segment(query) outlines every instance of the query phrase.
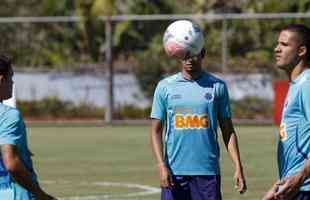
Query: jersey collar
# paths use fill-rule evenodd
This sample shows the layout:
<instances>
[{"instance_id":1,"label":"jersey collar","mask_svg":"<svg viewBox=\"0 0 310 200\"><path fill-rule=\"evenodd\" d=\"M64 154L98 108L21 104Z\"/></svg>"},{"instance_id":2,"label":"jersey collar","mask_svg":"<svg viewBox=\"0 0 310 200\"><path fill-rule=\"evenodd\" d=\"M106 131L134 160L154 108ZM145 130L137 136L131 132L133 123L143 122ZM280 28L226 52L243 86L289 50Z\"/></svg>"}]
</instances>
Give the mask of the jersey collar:
<instances>
[{"instance_id":1,"label":"jersey collar","mask_svg":"<svg viewBox=\"0 0 310 200\"><path fill-rule=\"evenodd\" d=\"M297 78L291 81L292 84L294 84L302 82L308 77L310 77L310 69L308 68L309 69L305 69L300 75L299 74Z\"/></svg>"},{"instance_id":2,"label":"jersey collar","mask_svg":"<svg viewBox=\"0 0 310 200\"><path fill-rule=\"evenodd\" d=\"M194 82L199 80L204 76L205 72L206 71L202 71L198 78L196 79L191 80L187 79L184 78L182 74L182 72L178 72L178 73L177 76L178 74L178 78L181 82L182 81Z\"/></svg>"}]
</instances>

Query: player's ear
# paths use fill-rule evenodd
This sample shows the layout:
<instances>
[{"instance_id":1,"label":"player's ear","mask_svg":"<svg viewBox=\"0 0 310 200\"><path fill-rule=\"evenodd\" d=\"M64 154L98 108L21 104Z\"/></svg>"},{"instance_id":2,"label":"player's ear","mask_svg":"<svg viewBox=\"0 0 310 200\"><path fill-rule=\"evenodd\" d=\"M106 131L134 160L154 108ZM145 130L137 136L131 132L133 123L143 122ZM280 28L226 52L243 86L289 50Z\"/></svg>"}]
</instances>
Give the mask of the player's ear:
<instances>
[{"instance_id":1,"label":"player's ear","mask_svg":"<svg viewBox=\"0 0 310 200\"><path fill-rule=\"evenodd\" d=\"M205 58L204 57L206 53L206 52L205 48L202 48L201 52L200 55L201 53L201 58Z\"/></svg>"},{"instance_id":2,"label":"player's ear","mask_svg":"<svg viewBox=\"0 0 310 200\"><path fill-rule=\"evenodd\" d=\"M298 54L300 57L304 57L307 53L308 50L306 46L304 45L303 45L299 47Z\"/></svg>"},{"instance_id":3,"label":"player's ear","mask_svg":"<svg viewBox=\"0 0 310 200\"><path fill-rule=\"evenodd\" d=\"M5 75L1 74L0 75L0 84L2 84L5 80Z\"/></svg>"}]
</instances>

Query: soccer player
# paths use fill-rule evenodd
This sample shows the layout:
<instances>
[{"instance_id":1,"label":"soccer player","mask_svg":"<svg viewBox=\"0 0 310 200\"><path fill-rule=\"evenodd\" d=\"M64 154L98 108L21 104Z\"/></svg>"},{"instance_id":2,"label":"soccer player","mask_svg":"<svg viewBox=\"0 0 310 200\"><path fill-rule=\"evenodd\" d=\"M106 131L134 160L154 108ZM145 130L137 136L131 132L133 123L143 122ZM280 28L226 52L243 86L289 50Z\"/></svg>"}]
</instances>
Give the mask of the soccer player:
<instances>
[{"instance_id":1,"label":"soccer player","mask_svg":"<svg viewBox=\"0 0 310 200\"><path fill-rule=\"evenodd\" d=\"M162 189L161 200L221 200L221 182L219 160L219 150L217 130L219 123L222 133L224 142L234 164L234 181L236 189L241 193L246 192L246 184L240 159L237 137L234 130L232 121L227 88L224 82L209 73L202 70L202 61L206 51L202 48L197 55L190 55L189 51L184 58L180 59L181 71L160 81L155 90L151 114L151 142L159 173L160 184ZM199 31L200 27L195 27L195 31ZM164 136L164 146L162 141Z\"/></svg>"},{"instance_id":2,"label":"soccer player","mask_svg":"<svg viewBox=\"0 0 310 200\"><path fill-rule=\"evenodd\" d=\"M42 190L38 183L36 175L32 165L31 154L28 148L27 142L25 125L20 115L19 111L12 107L7 106L0 102L0 145L1 149L0 160L0 200L56 200L55 198L49 195ZM11 62L7 57L0 55L0 97L1 101L11 98L12 92L12 88L13 80L12 82L13 71L11 66Z\"/></svg>"},{"instance_id":3,"label":"soccer player","mask_svg":"<svg viewBox=\"0 0 310 200\"><path fill-rule=\"evenodd\" d=\"M265 200L283 199L288 200L310 200L310 163L309 158L310 148L310 71L309 67L310 61L310 29L304 25L296 24L285 26L279 33L276 46L274 50L277 67L286 72L290 83L283 110L279 133L278 150L278 163L280 180L272 186L272 188L267 192L263 198Z\"/></svg>"}]
</instances>

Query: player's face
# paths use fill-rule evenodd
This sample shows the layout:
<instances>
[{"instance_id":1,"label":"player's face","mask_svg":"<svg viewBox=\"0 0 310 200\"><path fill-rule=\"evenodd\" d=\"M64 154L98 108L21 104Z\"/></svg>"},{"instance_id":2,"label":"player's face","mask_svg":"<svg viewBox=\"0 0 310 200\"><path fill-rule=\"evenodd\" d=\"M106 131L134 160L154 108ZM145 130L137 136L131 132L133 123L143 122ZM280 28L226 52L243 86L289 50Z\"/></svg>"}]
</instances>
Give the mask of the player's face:
<instances>
[{"instance_id":1,"label":"player's face","mask_svg":"<svg viewBox=\"0 0 310 200\"><path fill-rule=\"evenodd\" d=\"M278 37L277 45L276 46L274 50L275 55L276 65L280 68L284 70L292 70L298 63L300 59L298 52L299 52L300 44L294 32L283 30L285 31L281 31Z\"/></svg>"},{"instance_id":2,"label":"player's face","mask_svg":"<svg viewBox=\"0 0 310 200\"><path fill-rule=\"evenodd\" d=\"M182 68L186 71L192 73L190 72L195 72L201 70L201 66L203 55L203 53L200 53L200 54L192 56L191 56L188 54L183 58L181 62L182 62Z\"/></svg>"},{"instance_id":3,"label":"player's face","mask_svg":"<svg viewBox=\"0 0 310 200\"><path fill-rule=\"evenodd\" d=\"M13 70L10 68L6 75L0 75L0 100L5 100L11 98L12 96L13 80L12 81L13 74Z\"/></svg>"}]
</instances>

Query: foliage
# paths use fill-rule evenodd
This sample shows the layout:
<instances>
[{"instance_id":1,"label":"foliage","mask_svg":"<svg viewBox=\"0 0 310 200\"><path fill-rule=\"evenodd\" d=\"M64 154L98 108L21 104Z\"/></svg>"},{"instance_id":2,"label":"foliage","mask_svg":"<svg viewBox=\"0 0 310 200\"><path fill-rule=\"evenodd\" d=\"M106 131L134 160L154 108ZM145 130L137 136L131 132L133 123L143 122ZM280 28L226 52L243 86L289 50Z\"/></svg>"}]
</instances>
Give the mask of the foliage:
<instances>
[{"instance_id":1,"label":"foliage","mask_svg":"<svg viewBox=\"0 0 310 200\"><path fill-rule=\"evenodd\" d=\"M104 109L102 108L84 104L76 105L69 101L64 101L60 100L55 97L49 97L41 100L25 101L17 100L17 106L25 118L50 120L51 119L104 119ZM232 101L231 105L233 116L234 118L243 119L272 119L272 102L254 97L247 97L243 99L238 101ZM123 105L115 109L114 115L114 119L145 119L149 117L151 107L139 108L132 105Z\"/></svg>"},{"instance_id":2,"label":"foliage","mask_svg":"<svg viewBox=\"0 0 310 200\"><path fill-rule=\"evenodd\" d=\"M79 105L75 105L69 101L62 101L54 97L49 97L41 100L31 101L25 101L17 100L17 106L20 110L23 116L27 118L46 119L66 119L75 118L80 119L99 118L103 118L104 113L104 109L84 104Z\"/></svg>"},{"instance_id":3,"label":"foliage","mask_svg":"<svg viewBox=\"0 0 310 200\"><path fill-rule=\"evenodd\" d=\"M258 97L250 96L249 96L237 101L231 101L231 107L233 115L233 118L244 119L271 119L272 117L273 105L270 101L262 99Z\"/></svg>"},{"instance_id":4,"label":"foliage","mask_svg":"<svg viewBox=\"0 0 310 200\"><path fill-rule=\"evenodd\" d=\"M141 21L124 21L122 22L118 22L115 26L115 33L113 37L114 43L114 51L116 55L123 54L129 55L135 52L143 50L148 51L147 49L150 43L154 42L153 37L159 36L164 29L169 23L165 21L156 22L148 21L145 22ZM126 0L127 5L126 10L124 10L122 14L166 14L173 13L172 6L164 1L153 0L149 1L139 0Z\"/></svg>"},{"instance_id":5,"label":"foliage","mask_svg":"<svg viewBox=\"0 0 310 200\"><path fill-rule=\"evenodd\" d=\"M66 16L77 15L83 19L77 23L18 23L2 24L0 28L2 40L0 40L0 50L14 57L16 66L26 66L65 69L72 69L82 63L100 63L105 61L102 55L106 49L104 23L97 18L102 15L143 14L197 14L220 13L233 13L308 12L310 8L310 0L284 0L280 2L276 0L263 0L259 1L251 0L233 0L229 1L217 0L181 0L177 1L169 0L165 1L157 0L67 0L60 1L50 0L29 0L25 1L19 0L3 0L0 6L0 16L4 17L11 16ZM176 61L170 61L163 53L161 48L161 37L170 20L163 21L122 21L113 23L113 57L116 61L120 60L130 66L134 65L136 75L146 96L151 97L156 82L168 72L175 72L176 66ZM287 23L308 23L309 19L295 19L267 20L254 19L248 20L236 20L227 20L228 30L227 34L228 42L228 70L234 72L244 71L248 72L252 70L256 72L273 69L272 55L277 29ZM206 34L207 57L205 59L208 71L220 70L222 51L222 21L215 20L201 21L197 20ZM128 71L133 68L128 67ZM272 70L272 74L277 74Z\"/></svg>"},{"instance_id":6,"label":"foliage","mask_svg":"<svg viewBox=\"0 0 310 200\"><path fill-rule=\"evenodd\" d=\"M114 119L146 119L149 117L150 113L150 107L144 108L138 108L134 106L130 105L126 105L122 106L114 112Z\"/></svg>"},{"instance_id":7,"label":"foliage","mask_svg":"<svg viewBox=\"0 0 310 200\"><path fill-rule=\"evenodd\" d=\"M17 106L25 118L30 119L48 120L61 119L67 120L68 119L81 119L85 120L94 119L104 119L105 110L102 108L86 104L82 104L76 105L72 102L68 101L62 101L55 97L48 97L41 100L35 100L31 101L19 100L17 102ZM150 107L144 108L138 108L134 106L130 105L122 105L117 108L114 113L114 119L143 119L148 118L150 111Z\"/></svg>"},{"instance_id":8,"label":"foliage","mask_svg":"<svg viewBox=\"0 0 310 200\"><path fill-rule=\"evenodd\" d=\"M137 53L137 59L141 62L135 69L135 73L140 86L142 90L149 99L151 99L157 83L161 79L167 74L177 71L177 61L173 59L169 59L165 54L161 45L162 44L161 40L161 36L158 35L152 39L158 42L151 42L150 44L149 51L143 52L142 51ZM143 65L140 64L143 63Z\"/></svg>"}]
</instances>

